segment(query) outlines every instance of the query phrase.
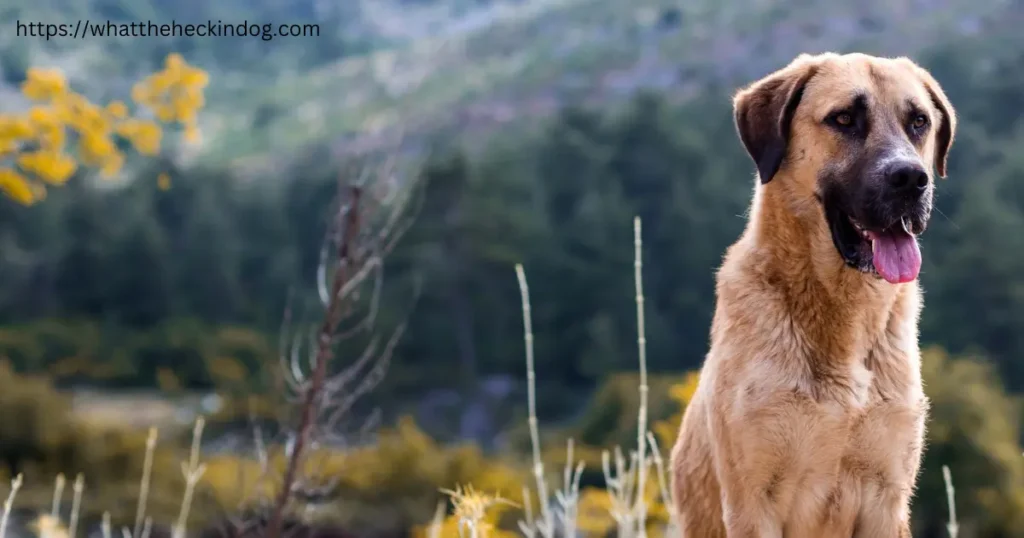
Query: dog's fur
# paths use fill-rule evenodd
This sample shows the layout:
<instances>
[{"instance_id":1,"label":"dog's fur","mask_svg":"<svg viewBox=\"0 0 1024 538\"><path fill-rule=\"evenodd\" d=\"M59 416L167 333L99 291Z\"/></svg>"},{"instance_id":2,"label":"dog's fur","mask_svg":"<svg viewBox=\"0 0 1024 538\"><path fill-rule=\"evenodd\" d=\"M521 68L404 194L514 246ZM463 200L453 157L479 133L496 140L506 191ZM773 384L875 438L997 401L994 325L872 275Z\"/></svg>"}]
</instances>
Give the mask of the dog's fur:
<instances>
[{"instance_id":1,"label":"dog's fur","mask_svg":"<svg viewBox=\"0 0 1024 538\"><path fill-rule=\"evenodd\" d=\"M923 392L919 369L918 320L922 304L916 274L895 284L881 279L871 264L870 248L844 243L842 216L879 230L905 220L912 235L923 233L931 210L933 167L943 178L956 124L954 109L932 76L908 59L831 53L799 56L791 64L739 91L733 100L739 137L757 166L758 178L746 230L727 252L717 276L717 300L708 352L697 390L686 411L672 457L672 482L684 538L910 538L909 507L921 458L928 401ZM898 203L884 182L894 160L919 167L922 195L913 203Z\"/></svg>"}]
</instances>

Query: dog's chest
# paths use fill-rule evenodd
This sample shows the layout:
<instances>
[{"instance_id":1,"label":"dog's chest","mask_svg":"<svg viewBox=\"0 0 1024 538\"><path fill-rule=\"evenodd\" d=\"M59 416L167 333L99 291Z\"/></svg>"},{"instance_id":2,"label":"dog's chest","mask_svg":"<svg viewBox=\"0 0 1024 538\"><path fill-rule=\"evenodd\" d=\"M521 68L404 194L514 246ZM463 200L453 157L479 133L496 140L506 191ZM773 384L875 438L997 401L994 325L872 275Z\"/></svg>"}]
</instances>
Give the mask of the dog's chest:
<instances>
[{"instance_id":1,"label":"dog's chest","mask_svg":"<svg viewBox=\"0 0 1024 538\"><path fill-rule=\"evenodd\" d=\"M864 390L857 395L859 406L850 408L851 418L843 464L847 471L856 475L863 475L866 479L890 483L910 483L916 475L919 455L922 447L928 404L921 385L916 354L908 355L901 353L885 356L871 356L864 364L871 378Z\"/></svg>"},{"instance_id":2,"label":"dog's chest","mask_svg":"<svg viewBox=\"0 0 1024 538\"><path fill-rule=\"evenodd\" d=\"M807 391L817 403L823 416L843 418L835 422L836 428L835 434L847 440L847 452L866 454L869 459L890 460L907 445L919 445L927 407L920 381L915 355L889 349L888 352L874 350L863 359L836 366L812 368L807 381Z\"/></svg>"},{"instance_id":3,"label":"dog's chest","mask_svg":"<svg viewBox=\"0 0 1024 538\"><path fill-rule=\"evenodd\" d=\"M802 439L802 445L820 447L797 463L795 493L791 506L791 524L798 528L823 524L848 528L861 511L869 509L866 499L876 499L883 490L889 493L884 496L896 498L912 490L920 459L927 405L916 378L861 362L842 372L834 372L832 381L818 380L811 408L818 427L812 430L814 438Z\"/></svg>"}]
</instances>

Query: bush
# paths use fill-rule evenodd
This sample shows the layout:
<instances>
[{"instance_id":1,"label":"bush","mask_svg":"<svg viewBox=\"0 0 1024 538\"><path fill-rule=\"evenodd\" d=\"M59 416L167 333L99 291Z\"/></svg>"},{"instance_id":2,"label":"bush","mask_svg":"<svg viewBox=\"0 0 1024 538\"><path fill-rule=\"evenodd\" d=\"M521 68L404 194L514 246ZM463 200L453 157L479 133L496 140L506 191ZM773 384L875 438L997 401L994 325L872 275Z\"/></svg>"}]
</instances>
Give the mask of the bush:
<instances>
[{"instance_id":1,"label":"bush","mask_svg":"<svg viewBox=\"0 0 1024 538\"><path fill-rule=\"evenodd\" d=\"M486 457L479 447L469 444L446 446L440 445L423 433L410 418L405 417L396 426L379 432L375 443L346 450L322 447L309 451L304 478L308 491L317 490L317 495L299 493L300 499L305 497L300 513L320 523L349 531L358 536L403 536L411 530L430 521L438 503L445 496L440 490L458 484L473 484L476 489L511 499L519 499L528 474L519 464ZM269 455L266 474L258 460L230 455L215 456L206 460L207 470L202 483L206 495L224 510L232 511L247 507L254 508L277 492L275 479L284 469L283 455L279 452Z\"/></svg>"}]
</instances>

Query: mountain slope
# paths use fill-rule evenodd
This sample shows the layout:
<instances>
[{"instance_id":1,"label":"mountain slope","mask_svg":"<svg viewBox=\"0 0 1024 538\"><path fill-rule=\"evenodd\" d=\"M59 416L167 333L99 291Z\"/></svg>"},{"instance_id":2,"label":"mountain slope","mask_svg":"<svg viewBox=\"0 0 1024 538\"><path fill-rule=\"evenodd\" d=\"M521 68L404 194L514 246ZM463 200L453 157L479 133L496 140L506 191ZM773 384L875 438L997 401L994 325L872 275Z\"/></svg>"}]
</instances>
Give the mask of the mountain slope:
<instances>
[{"instance_id":1,"label":"mountain slope","mask_svg":"<svg viewBox=\"0 0 1024 538\"><path fill-rule=\"evenodd\" d=\"M230 0L218 3L164 0L16 0L13 7L1 8L0 15L44 20L75 17L204 21L208 19L319 24L320 37L280 37L267 41L239 38L110 38L94 43L6 41L0 44L0 64L18 60L62 65L93 92L123 93L128 82L169 50L181 50L189 61L214 72L203 123L207 141L202 151L207 160L247 162L257 168L312 144L327 143L342 147L373 147L397 132L427 132L446 121L487 131L495 125L546 115L568 100L613 101L643 87L660 88L680 97L713 83L727 87L761 75L803 51L854 50L893 55L913 53L955 35L974 32L1009 8L1003 0L864 0L855 3L796 0L783 5L767 0L692 0L685 3L663 0L354 0L345 3L320 0Z\"/></svg>"}]
</instances>

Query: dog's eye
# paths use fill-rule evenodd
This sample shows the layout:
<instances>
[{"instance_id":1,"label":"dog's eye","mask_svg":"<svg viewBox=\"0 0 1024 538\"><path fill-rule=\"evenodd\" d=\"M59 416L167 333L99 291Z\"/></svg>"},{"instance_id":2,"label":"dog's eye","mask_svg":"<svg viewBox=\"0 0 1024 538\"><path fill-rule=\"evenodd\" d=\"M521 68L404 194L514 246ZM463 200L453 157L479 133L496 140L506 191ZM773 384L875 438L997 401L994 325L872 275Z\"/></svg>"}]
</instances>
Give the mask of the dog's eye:
<instances>
[{"instance_id":1,"label":"dog's eye","mask_svg":"<svg viewBox=\"0 0 1024 538\"><path fill-rule=\"evenodd\" d=\"M928 117L922 114L918 114L912 121L912 126L916 129L921 129L925 127L928 123Z\"/></svg>"},{"instance_id":2,"label":"dog's eye","mask_svg":"<svg viewBox=\"0 0 1024 538\"><path fill-rule=\"evenodd\" d=\"M853 125L853 116L849 113L843 112L834 116L835 123L839 125L844 127L848 127Z\"/></svg>"}]
</instances>

